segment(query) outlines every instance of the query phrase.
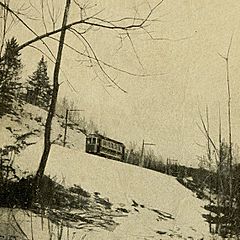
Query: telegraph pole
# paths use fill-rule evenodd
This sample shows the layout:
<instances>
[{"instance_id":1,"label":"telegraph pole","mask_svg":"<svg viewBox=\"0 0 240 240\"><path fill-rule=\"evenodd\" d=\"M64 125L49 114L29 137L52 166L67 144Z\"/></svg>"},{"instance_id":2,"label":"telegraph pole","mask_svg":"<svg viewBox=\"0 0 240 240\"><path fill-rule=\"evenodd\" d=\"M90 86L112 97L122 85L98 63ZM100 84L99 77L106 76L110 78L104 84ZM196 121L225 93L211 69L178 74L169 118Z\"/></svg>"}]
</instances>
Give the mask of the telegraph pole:
<instances>
[{"instance_id":1,"label":"telegraph pole","mask_svg":"<svg viewBox=\"0 0 240 240\"><path fill-rule=\"evenodd\" d=\"M177 174L176 175L178 174L178 169L179 163L178 165L178 160L169 158L167 158L167 164L165 173L169 175L173 175L174 176L173 174Z\"/></svg>"},{"instance_id":2,"label":"telegraph pole","mask_svg":"<svg viewBox=\"0 0 240 240\"><path fill-rule=\"evenodd\" d=\"M147 146L153 146L157 145L153 143L148 143L144 141L144 138L143 140L141 154L141 156L139 164L140 167L144 167L144 147Z\"/></svg>"},{"instance_id":3,"label":"telegraph pole","mask_svg":"<svg viewBox=\"0 0 240 240\"><path fill-rule=\"evenodd\" d=\"M141 156L139 164L140 167L143 167L144 163L144 147L145 143L143 139L141 154Z\"/></svg>"},{"instance_id":4,"label":"telegraph pole","mask_svg":"<svg viewBox=\"0 0 240 240\"><path fill-rule=\"evenodd\" d=\"M78 112L83 111L85 110L77 109L68 109L66 110L65 121L65 126L64 135L63 144L64 148L66 144L67 130L68 122L68 118L69 112Z\"/></svg>"},{"instance_id":5,"label":"telegraph pole","mask_svg":"<svg viewBox=\"0 0 240 240\"><path fill-rule=\"evenodd\" d=\"M65 118L65 127L64 134L63 145L65 148L66 141L67 129L68 115L69 111L67 108Z\"/></svg>"}]
</instances>

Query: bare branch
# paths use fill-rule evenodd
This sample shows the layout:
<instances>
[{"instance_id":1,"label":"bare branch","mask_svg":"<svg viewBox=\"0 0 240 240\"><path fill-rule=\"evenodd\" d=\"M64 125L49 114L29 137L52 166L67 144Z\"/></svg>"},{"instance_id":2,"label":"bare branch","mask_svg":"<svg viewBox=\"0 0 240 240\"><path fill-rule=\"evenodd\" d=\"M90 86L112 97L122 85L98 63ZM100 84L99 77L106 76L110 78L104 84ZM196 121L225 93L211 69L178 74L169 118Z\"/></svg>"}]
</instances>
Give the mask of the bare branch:
<instances>
[{"instance_id":1,"label":"bare branch","mask_svg":"<svg viewBox=\"0 0 240 240\"><path fill-rule=\"evenodd\" d=\"M226 56L225 56L222 54L218 53L218 55L226 61L228 61L230 54L230 52L231 48L234 35L234 30L231 36L227 50Z\"/></svg>"},{"instance_id":2,"label":"bare branch","mask_svg":"<svg viewBox=\"0 0 240 240\"><path fill-rule=\"evenodd\" d=\"M214 142L210 136L208 131L207 128L207 127L204 121L201 113L200 112L199 110L200 119L202 124L203 129L202 131L201 127L197 124L198 127L207 139L207 141L208 139L216 152L218 154L217 148Z\"/></svg>"},{"instance_id":3,"label":"bare branch","mask_svg":"<svg viewBox=\"0 0 240 240\"><path fill-rule=\"evenodd\" d=\"M1 57L3 49L6 36L7 32L7 26L8 12L4 7L3 9L3 25L2 36L0 50L0 57ZM4 2L8 7L9 5L10 0L6 1L6 0Z\"/></svg>"},{"instance_id":4,"label":"bare branch","mask_svg":"<svg viewBox=\"0 0 240 240\"><path fill-rule=\"evenodd\" d=\"M127 31L126 34L129 40L133 50L138 61L138 62L144 71L144 68L141 62L137 52L134 45L130 35Z\"/></svg>"},{"instance_id":5,"label":"bare branch","mask_svg":"<svg viewBox=\"0 0 240 240\"><path fill-rule=\"evenodd\" d=\"M127 24L119 25L107 24L108 21L105 21L105 23L99 23L94 21L94 15L99 14L99 12L89 17L87 17L78 21L73 22L64 26L64 29L69 29L74 26L77 25L81 25L79 24L90 26L97 27L105 29L114 30L122 30L126 31L127 30L132 31L140 29L144 26L146 22L148 22L150 17L155 10L163 3L163 0L161 0L158 4L153 7L147 16L147 17L137 23L133 24ZM35 42L43 39L55 34L59 33L62 29L63 28L59 28L41 35L36 34L16 13L7 6L4 3L0 2L0 6L4 7L6 9L10 12L13 13L16 18L29 30L33 33L36 37L24 43L18 47L18 50L21 50L31 44ZM118 23L122 23L121 21Z\"/></svg>"},{"instance_id":6,"label":"bare branch","mask_svg":"<svg viewBox=\"0 0 240 240\"><path fill-rule=\"evenodd\" d=\"M120 20L115 20L115 23L96 17L103 11L100 11L89 17L85 17L83 20L83 14L80 21L73 22L64 26L64 30L70 29L70 31L73 31L79 35L82 41L86 47L90 50L91 54L88 54L88 57L91 61L94 60L101 71L108 80L114 85L122 91L127 92L119 86L112 77L108 74L104 68L104 66L135 76L137 74L129 73L128 71L116 68L107 63L100 61L91 45L87 39L82 35L94 27L113 30L118 31L125 31L129 40L140 65L143 69L143 66L139 58L131 37L128 31L141 30L145 26L148 21L151 21L150 17L155 10L164 2L162 0L153 7L149 6L150 10L145 18L136 18L136 16L132 17L133 23L129 24L125 22L128 18L118 19ZM55 34L61 32L62 28L56 29L53 26L53 30L45 33L46 34L39 35L32 29L12 10L8 7L1 3L0 4L17 18L27 29L33 33L36 37L26 42L19 46L18 51L38 41L42 41L45 46L54 58L54 55L51 50L48 46L43 39L51 37ZM54 26L55 21L54 18L55 15L54 10L50 11L50 7L47 1L49 15ZM78 25L89 26L82 32L80 32L73 28L73 27ZM81 5L74 1L80 8L85 8L80 10L85 12L87 8L94 7L89 5ZM42 18L45 29L47 32L47 27L46 27L43 9L44 9L43 0L42 1ZM145 73L144 76L148 76Z\"/></svg>"},{"instance_id":7,"label":"bare branch","mask_svg":"<svg viewBox=\"0 0 240 240\"><path fill-rule=\"evenodd\" d=\"M0 1L0 6L4 7L8 11L16 17L25 27L37 37L39 37L37 33L27 24L19 17L17 13L16 13L7 6L1 2ZM54 54L53 53L49 47L41 37L39 40L42 41L42 42L52 56L55 58ZM19 48L16 50L20 50L21 49L19 45Z\"/></svg>"},{"instance_id":8,"label":"bare branch","mask_svg":"<svg viewBox=\"0 0 240 240\"><path fill-rule=\"evenodd\" d=\"M41 0L41 16L43 25L46 32L48 32L45 20L44 11L44 0Z\"/></svg>"},{"instance_id":9,"label":"bare branch","mask_svg":"<svg viewBox=\"0 0 240 240\"><path fill-rule=\"evenodd\" d=\"M53 63L55 63L55 61L51 59L52 58L48 56L44 51L37 47L33 45L29 45L29 47L30 47L37 50L38 51L42 53L40 54L42 54Z\"/></svg>"},{"instance_id":10,"label":"bare branch","mask_svg":"<svg viewBox=\"0 0 240 240\"><path fill-rule=\"evenodd\" d=\"M35 7L33 3L32 4L31 0L29 0L29 3L32 8L37 12L40 14L40 12L37 7Z\"/></svg>"},{"instance_id":11,"label":"bare branch","mask_svg":"<svg viewBox=\"0 0 240 240\"><path fill-rule=\"evenodd\" d=\"M232 44L233 37L234 35L234 31L231 36L230 41L227 52L227 58L229 58L231 48Z\"/></svg>"},{"instance_id":12,"label":"bare branch","mask_svg":"<svg viewBox=\"0 0 240 240\"><path fill-rule=\"evenodd\" d=\"M124 69L119 68L108 63L100 59L98 59L99 62L106 66L119 72L121 72L128 75L136 77L149 77L154 75L146 74L139 74L132 72L128 71ZM84 57L86 57L95 61L97 61L98 60L88 54L86 54L83 52L81 52L72 46L65 42L64 45L66 46L73 51L80 55ZM52 39L56 41L58 41L58 39L53 37L49 37ZM163 75L165 75L165 73L160 74ZM92 64L93 66L93 61Z\"/></svg>"},{"instance_id":13,"label":"bare branch","mask_svg":"<svg viewBox=\"0 0 240 240\"><path fill-rule=\"evenodd\" d=\"M61 67L60 70L68 84L72 92L73 90L76 94L77 91L76 90L71 83L68 78L65 72ZM52 60L51 57L50 57L43 51L39 48L35 46L31 45L28 46L32 48L33 48L40 52L42 53L40 54L42 54L54 64L55 64L55 60Z\"/></svg>"},{"instance_id":14,"label":"bare branch","mask_svg":"<svg viewBox=\"0 0 240 240\"><path fill-rule=\"evenodd\" d=\"M48 13L52 23L52 30L55 30L57 21L60 15L59 11L58 13L55 13L55 9L53 0L51 0L51 7L48 0L47 1L47 7Z\"/></svg>"},{"instance_id":15,"label":"bare branch","mask_svg":"<svg viewBox=\"0 0 240 240\"><path fill-rule=\"evenodd\" d=\"M70 31L73 31L79 35L84 41L87 45L94 57L100 69L110 82L111 82L118 88L125 93L128 93L116 83L105 70L98 59L97 55L96 55L95 51L92 46L86 38L80 33L75 29L71 28Z\"/></svg>"},{"instance_id":16,"label":"bare branch","mask_svg":"<svg viewBox=\"0 0 240 240\"><path fill-rule=\"evenodd\" d=\"M228 132L229 150L228 155L229 173L229 188L230 202L230 206L232 212L233 208L232 210L233 202L233 179L232 164L233 160L232 149L232 130L231 111L231 92L230 77L229 60L230 52L232 44L233 37L234 35L234 31L231 36L227 51L226 57L221 57L225 60L226 64L226 80L227 86L228 102L227 107L228 105Z\"/></svg>"}]
</instances>

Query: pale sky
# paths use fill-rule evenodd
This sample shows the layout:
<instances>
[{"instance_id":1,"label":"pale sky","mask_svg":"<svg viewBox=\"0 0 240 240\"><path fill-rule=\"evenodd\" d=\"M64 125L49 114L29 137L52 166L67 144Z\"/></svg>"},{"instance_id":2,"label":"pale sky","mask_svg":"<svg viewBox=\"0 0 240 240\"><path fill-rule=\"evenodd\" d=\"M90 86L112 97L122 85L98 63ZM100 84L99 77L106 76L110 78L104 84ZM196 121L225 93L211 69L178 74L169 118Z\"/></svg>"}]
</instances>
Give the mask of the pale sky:
<instances>
[{"instance_id":1,"label":"pale sky","mask_svg":"<svg viewBox=\"0 0 240 240\"><path fill-rule=\"evenodd\" d=\"M196 123L200 123L199 110L204 114L206 105L208 105L210 117L210 130L216 139L218 128L218 109L220 104L225 136L227 128L227 102L226 73L225 62L218 54L226 55L227 50L232 34L233 38L229 61L230 65L230 75L232 95L232 102L233 142L240 144L240 110L240 99L239 95L240 87L240 33L239 29L240 17L240 2L236 0L197 0L165 0L152 16L152 18L161 20L152 22L148 29L156 38L169 38L173 41L153 41L146 34L132 34L133 49L129 40L125 38L122 49L117 33L113 31L93 29L86 36L100 59L115 66L137 74L149 74L149 77L132 76L115 71L110 70L109 73L118 84L128 92L124 93L117 89L109 86L99 70L88 67L86 63L81 64L78 60L83 59L65 46L64 51L62 69L76 91L72 91L63 74L61 78L60 96L66 95L77 102L80 108L86 110L82 114L96 123L111 137L123 142L127 145L129 141L134 141L141 145L142 140L155 143L154 151L164 157L177 158L181 164L197 165L196 155L202 155L206 150L196 144L207 144ZM137 16L146 16L149 9L146 0L92 0L87 2L93 5L96 4L96 11L102 9L99 17L112 20L127 16L134 16L137 8ZM42 54L31 48L27 48L22 51L22 58L25 66L23 76L30 75L40 58ZM19 24L8 34L17 36L20 43L32 38L31 34ZM68 32L66 42L83 52L83 45L73 34ZM38 34L44 32L43 23L29 19L27 21ZM76 5L72 4L70 22L79 18L79 14L76 9ZM63 8L65 0L59 1L55 0L56 8ZM52 40L47 41L55 53L56 43ZM50 79L52 77L53 64L48 61ZM12 0L12 7L20 6L20 1ZM31 9L32 16L40 16L36 10ZM42 44L38 42L37 46L47 53ZM32 1L39 11L38 0ZM149 5L154 6L158 1L149 1ZM96 79L95 71L103 81Z\"/></svg>"}]
</instances>

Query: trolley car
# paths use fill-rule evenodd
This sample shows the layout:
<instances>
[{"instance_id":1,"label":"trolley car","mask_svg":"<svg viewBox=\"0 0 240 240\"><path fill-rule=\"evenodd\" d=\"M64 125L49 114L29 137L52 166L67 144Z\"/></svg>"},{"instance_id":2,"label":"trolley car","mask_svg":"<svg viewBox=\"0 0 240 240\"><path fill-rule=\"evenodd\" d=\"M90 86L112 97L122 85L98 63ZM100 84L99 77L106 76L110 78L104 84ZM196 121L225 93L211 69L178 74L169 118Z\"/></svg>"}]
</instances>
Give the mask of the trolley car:
<instances>
[{"instance_id":1,"label":"trolley car","mask_svg":"<svg viewBox=\"0 0 240 240\"><path fill-rule=\"evenodd\" d=\"M122 143L112 139L106 137L100 134L96 133L92 134L89 134L86 138L86 152L92 154L98 155L104 157L112 159L121 160L125 159L124 158L125 149L125 145Z\"/></svg>"}]
</instances>

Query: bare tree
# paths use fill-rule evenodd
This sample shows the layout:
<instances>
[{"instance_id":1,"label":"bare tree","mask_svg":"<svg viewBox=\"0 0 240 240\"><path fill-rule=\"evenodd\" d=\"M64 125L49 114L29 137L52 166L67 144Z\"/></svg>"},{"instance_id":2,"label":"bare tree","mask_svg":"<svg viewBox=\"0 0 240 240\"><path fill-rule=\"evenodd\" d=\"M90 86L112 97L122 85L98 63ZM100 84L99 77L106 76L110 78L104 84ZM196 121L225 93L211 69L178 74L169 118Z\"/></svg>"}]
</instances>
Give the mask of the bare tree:
<instances>
[{"instance_id":1,"label":"bare tree","mask_svg":"<svg viewBox=\"0 0 240 240\"><path fill-rule=\"evenodd\" d=\"M52 97L45 126L44 144L44 148L39 167L37 171L36 178L37 176L37 182L42 178L46 165L51 147L51 132L52 120L54 116L55 112L58 94L59 86L59 74L61 62L65 36L66 32L66 28L65 27L67 23L71 1L72 0L66 0L65 12L64 13L62 27L59 43L56 61L54 69L53 82L53 88Z\"/></svg>"},{"instance_id":2,"label":"bare tree","mask_svg":"<svg viewBox=\"0 0 240 240\"><path fill-rule=\"evenodd\" d=\"M211 174L212 168L212 155L210 142L210 138L208 137L207 139L207 147L208 151L207 153L209 164L210 176L212 173ZM210 136L210 130L209 119L209 115L208 106L206 106L206 116L207 128L207 132L208 136L209 136ZM210 193L209 200L209 204L210 208L211 208L212 202L212 184L211 179L210 177L209 186L209 195ZM212 231L212 217L211 210L210 211L210 217L209 230L211 234Z\"/></svg>"},{"instance_id":3,"label":"bare tree","mask_svg":"<svg viewBox=\"0 0 240 240\"><path fill-rule=\"evenodd\" d=\"M227 51L226 56L218 53L221 58L225 61L226 67L226 72L227 94L227 99L228 121L228 138L227 155L228 175L229 183L228 181L229 189L229 206L228 223L231 228L232 217L233 213L233 201L234 197L233 190L233 157L232 136L232 132L231 109L231 91L229 59L230 55L231 45L232 47L233 34L232 34L228 47ZM223 151L222 132L221 128L222 128L220 112L220 107L219 110L219 150L216 145L210 136L208 125L206 125L200 113L200 116L202 124L203 130L199 127L199 128L208 140L208 153L209 149L210 143L214 149L216 155L217 177L217 196L218 214L217 212L218 218L218 222L216 226L216 232L219 232L220 228L220 205L222 200L225 206L225 201L220 197L220 193L226 194L226 190L224 190L222 175L224 160ZM207 121L208 123L208 118Z\"/></svg>"},{"instance_id":4,"label":"bare tree","mask_svg":"<svg viewBox=\"0 0 240 240\"><path fill-rule=\"evenodd\" d=\"M220 233L221 225L220 217L221 215L221 208L220 210L221 202L221 194L223 191L222 180L221 176L222 170L222 123L221 118L220 105L219 108L219 139L218 137L219 143L219 160L217 166L217 202L217 220L215 232L219 234Z\"/></svg>"},{"instance_id":5,"label":"bare tree","mask_svg":"<svg viewBox=\"0 0 240 240\"><path fill-rule=\"evenodd\" d=\"M208 106L206 106L206 124L199 110L199 113L202 125L202 129L198 124L198 126L200 130L206 138L207 142L207 156L209 169L209 173L204 182L208 179L209 181L209 203L210 209L212 206L212 186L212 182L211 182L213 174L213 170L212 153L211 146L213 147L216 159L216 164L217 166L218 154L218 150L210 134L209 114ZM213 230L212 225L212 217L211 208L209 213L210 217L209 228L210 234Z\"/></svg>"},{"instance_id":6,"label":"bare tree","mask_svg":"<svg viewBox=\"0 0 240 240\"><path fill-rule=\"evenodd\" d=\"M0 58L2 55L3 48L4 46L4 42L6 37L7 29L7 25L8 11L4 8L1 9L1 14L0 18L2 19L1 24L2 22L1 27L1 39L0 54ZM7 7L9 5L9 1L7 1L5 0L4 3Z\"/></svg>"},{"instance_id":7,"label":"bare tree","mask_svg":"<svg viewBox=\"0 0 240 240\"><path fill-rule=\"evenodd\" d=\"M41 7L40 13L43 24L44 25L45 33L39 34L31 28L31 26L24 21L23 15L9 7L9 5L4 2L0 2L0 6L6 10L13 18L24 26L26 29L36 36L19 45L18 50L22 50L27 47L31 47L39 51L45 55L50 54L51 58L55 65L53 79L54 82L52 98L45 126L44 149L40 164L36 175L38 180L43 176L45 168L51 147L51 125L53 117L55 113L56 104L58 95L59 83L58 79L61 66L62 53L64 45L79 55L86 58L90 66L95 66L102 74L107 82L124 92L126 92L106 70L110 69L134 76L146 76L143 74L137 74L114 66L100 59L86 35L89 31L93 30L104 29L117 32L122 44L124 39L128 39L139 62L141 64L131 37L131 33L142 32L152 39L154 39L150 32L147 28L151 22L156 21L152 18L153 12L164 2L161 0L152 8L149 3L149 10L145 17L141 18L136 16L132 17L125 17L115 20L109 20L99 16L103 11L98 11L88 14L88 10L93 8L93 6L86 4L81 4L75 0L74 3L79 9L80 19L69 23L67 21L71 4L71 0L66 0L64 11L63 21L61 27L56 28L56 23L59 17L59 13L54 12L54 8L47 6L47 10L51 20L52 26L52 30L47 30L43 1L40 1ZM65 41L66 32L68 32L81 42L84 50L80 50ZM58 42L58 48L57 57L55 57L54 53L46 42L47 38ZM33 44L41 41L46 49L47 50L42 50ZM55 37L60 33L60 38ZM5 59L3 55L0 60ZM161 38L160 40L170 40ZM95 76L99 77L97 72Z\"/></svg>"},{"instance_id":8,"label":"bare tree","mask_svg":"<svg viewBox=\"0 0 240 240\"><path fill-rule=\"evenodd\" d=\"M231 90L230 79L229 62L230 52L232 44L233 36L235 34L232 34L231 37L227 51L226 57L220 54L219 55L220 57L224 59L226 66L226 79L227 87L228 105L227 103L228 111L228 133L229 149L228 156L229 174L229 192L230 204L230 208L232 211L233 201L233 188L232 183L233 179L233 166L232 159L233 161L232 146L232 132L231 113Z\"/></svg>"}]
</instances>

